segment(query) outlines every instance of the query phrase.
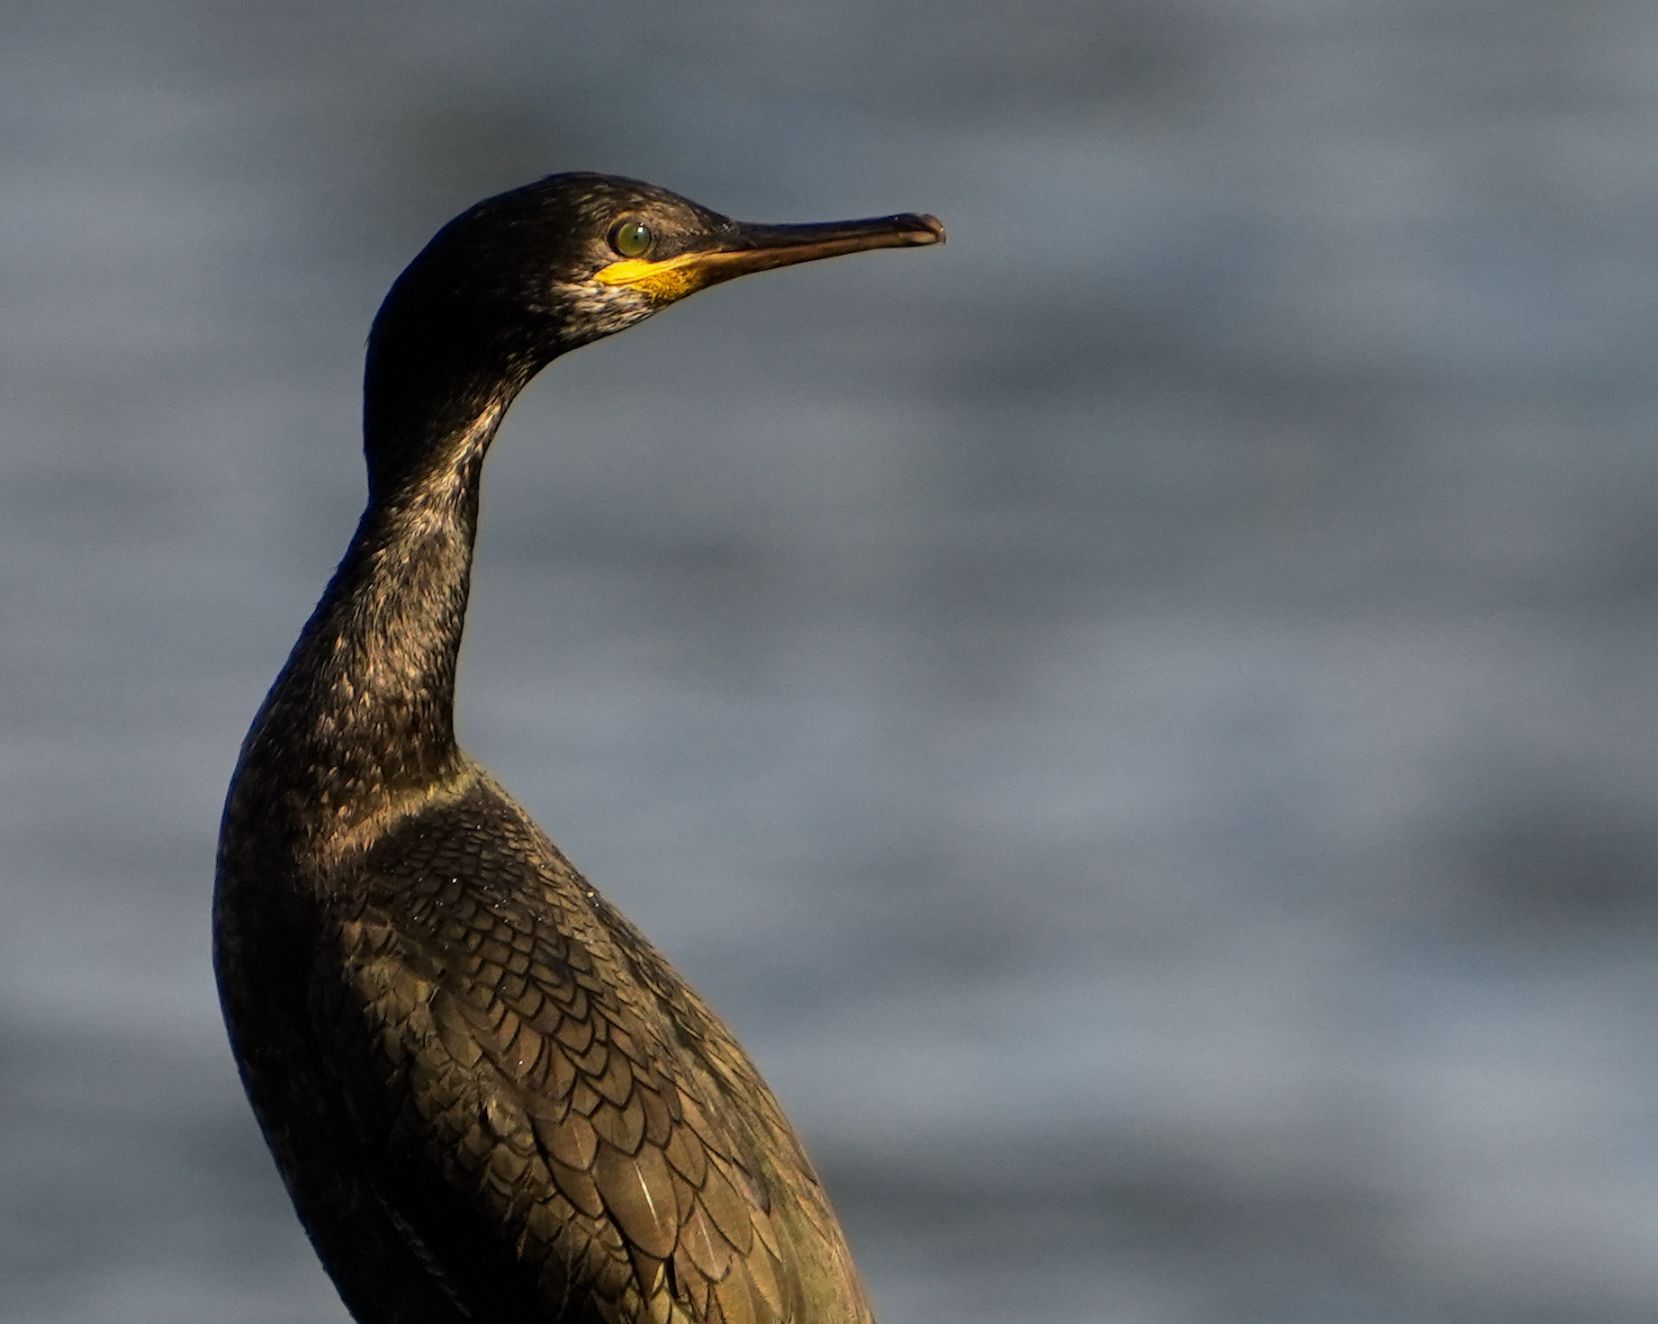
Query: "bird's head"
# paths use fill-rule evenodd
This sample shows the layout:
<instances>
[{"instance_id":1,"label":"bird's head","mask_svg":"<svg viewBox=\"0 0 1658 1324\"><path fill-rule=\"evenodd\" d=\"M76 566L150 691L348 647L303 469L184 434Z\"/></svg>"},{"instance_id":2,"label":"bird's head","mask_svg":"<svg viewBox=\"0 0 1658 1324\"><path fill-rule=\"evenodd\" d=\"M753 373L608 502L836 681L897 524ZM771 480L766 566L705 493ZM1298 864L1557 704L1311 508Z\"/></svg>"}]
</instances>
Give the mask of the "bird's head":
<instances>
[{"instance_id":1,"label":"bird's head","mask_svg":"<svg viewBox=\"0 0 1658 1324\"><path fill-rule=\"evenodd\" d=\"M553 355L624 328L698 290L743 274L870 249L933 244L944 240L943 226L932 216L908 214L821 224L763 225L735 221L668 190L640 181L589 173L559 174L480 202L444 226L398 280L383 311L417 311L521 328Z\"/></svg>"},{"instance_id":2,"label":"bird's head","mask_svg":"<svg viewBox=\"0 0 1658 1324\"><path fill-rule=\"evenodd\" d=\"M661 187L613 176L569 172L481 201L444 226L395 282L379 312L370 339L368 390L371 472L379 450L407 458L411 414L446 428L458 426L458 417L493 398L510 399L541 367L564 352L621 330L698 290L743 274L870 249L942 243L945 231L934 217L910 213L851 221L793 225L763 225L735 221Z\"/></svg>"}]
</instances>

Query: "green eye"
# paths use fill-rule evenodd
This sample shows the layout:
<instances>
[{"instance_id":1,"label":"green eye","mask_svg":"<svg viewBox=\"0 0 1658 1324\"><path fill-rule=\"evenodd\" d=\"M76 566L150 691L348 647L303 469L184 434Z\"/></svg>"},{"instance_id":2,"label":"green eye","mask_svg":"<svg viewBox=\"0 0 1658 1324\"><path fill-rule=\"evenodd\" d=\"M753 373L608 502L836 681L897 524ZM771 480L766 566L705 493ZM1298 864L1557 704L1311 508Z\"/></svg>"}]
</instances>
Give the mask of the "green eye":
<instances>
[{"instance_id":1,"label":"green eye","mask_svg":"<svg viewBox=\"0 0 1658 1324\"><path fill-rule=\"evenodd\" d=\"M611 230L609 241L613 249L624 258L638 258L647 253L654 244L654 235L646 223L636 218L629 218L618 222Z\"/></svg>"}]
</instances>

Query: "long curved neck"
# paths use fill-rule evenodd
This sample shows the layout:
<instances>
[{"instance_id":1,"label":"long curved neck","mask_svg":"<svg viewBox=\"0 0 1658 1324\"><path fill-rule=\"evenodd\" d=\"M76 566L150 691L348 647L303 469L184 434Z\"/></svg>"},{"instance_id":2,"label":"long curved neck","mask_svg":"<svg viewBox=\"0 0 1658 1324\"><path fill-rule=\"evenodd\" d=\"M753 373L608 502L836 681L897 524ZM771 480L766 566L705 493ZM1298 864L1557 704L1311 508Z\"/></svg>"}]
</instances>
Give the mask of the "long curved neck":
<instances>
[{"instance_id":1,"label":"long curved neck","mask_svg":"<svg viewBox=\"0 0 1658 1324\"><path fill-rule=\"evenodd\" d=\"M466 422L448 418L445 432L422 439L425 462L395 485L375 487L350 546L264 705L244 747L243 768L266 793L303 807L308 836L344 833L378 813L393 799L430 788L457 765L453 717L456 664L466 609L478 513L481 464L514 391L505 387L478 400ZM370 453L377 442L370 426Z\"/></svg>"},{"instance_id":2,"label":"long curved neck","mask_svg":"<svg viewBox=\"0 0 1658 1324\"><path fill-rule=\"evenodd\" d=\"M367 507L345 556L281 671L244 743L227 822L248 813L264 839L291 841L297 850L335 852L372 837L375 823L439 791L462 763L454 738L454 678L467 605L483 459L508 407L529 380L564 348L555 318L505 318L469 296L474 284L432 262L434 242L392 286L370 333L364 383L364 446L369 492Z\"/></svg>"}]
</instances>

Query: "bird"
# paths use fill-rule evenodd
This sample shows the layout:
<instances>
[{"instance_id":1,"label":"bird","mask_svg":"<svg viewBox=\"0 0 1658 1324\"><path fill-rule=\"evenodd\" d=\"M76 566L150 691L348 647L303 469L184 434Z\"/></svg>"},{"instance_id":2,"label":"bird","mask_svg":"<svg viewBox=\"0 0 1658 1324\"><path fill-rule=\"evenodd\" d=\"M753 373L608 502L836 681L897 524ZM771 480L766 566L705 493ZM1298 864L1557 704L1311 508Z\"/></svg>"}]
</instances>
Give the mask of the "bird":
<instances>
[{"instance_id":1,"label":"bird","mask_svg":"<svg viewBox=\"0 0 1658 1324\"><path fill-rule=\"evenodd\" d=\"M219 837L213 907L213 957L222 1010L244 1088L300 1220L350 1315L360 1324L868 1324L873 1310L824 1187L772 1092L722 1021L648 940L594 888L525 811L454 738L454 696L486 453L514 397L557 356L626 328L694 292L747 273L871 249L943 243L940 221L915 212L819 225L741 223L655 185L609 175L567 172L482 200L445 225L394 282L372 324L363 378L367 505L343 558L250 727L227 796Z\"/></svg>"}]
</instances>

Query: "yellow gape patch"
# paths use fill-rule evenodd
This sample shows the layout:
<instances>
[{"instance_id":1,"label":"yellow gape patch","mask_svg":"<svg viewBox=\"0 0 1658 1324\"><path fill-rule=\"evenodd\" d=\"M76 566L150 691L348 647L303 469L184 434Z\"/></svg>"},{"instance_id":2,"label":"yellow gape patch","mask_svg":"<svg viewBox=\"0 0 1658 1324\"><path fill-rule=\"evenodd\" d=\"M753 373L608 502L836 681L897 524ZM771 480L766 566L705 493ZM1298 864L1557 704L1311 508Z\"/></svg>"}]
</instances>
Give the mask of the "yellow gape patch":
<instances>
[{"instance_id":1,"label":"yellow gape patch","mask_svg":"<svg viewBox=\"0 0 1658 1324\"><path fill-rule=\"evenodd\" d=\"M693 252L658 261L638 258L623 259L610 264L596 272L594 279L606 286L624 285L636 287L658 302L670 302L689 295L709 283L713 273L708 269L719 254Z\"/></svg>"}]
</instances>

